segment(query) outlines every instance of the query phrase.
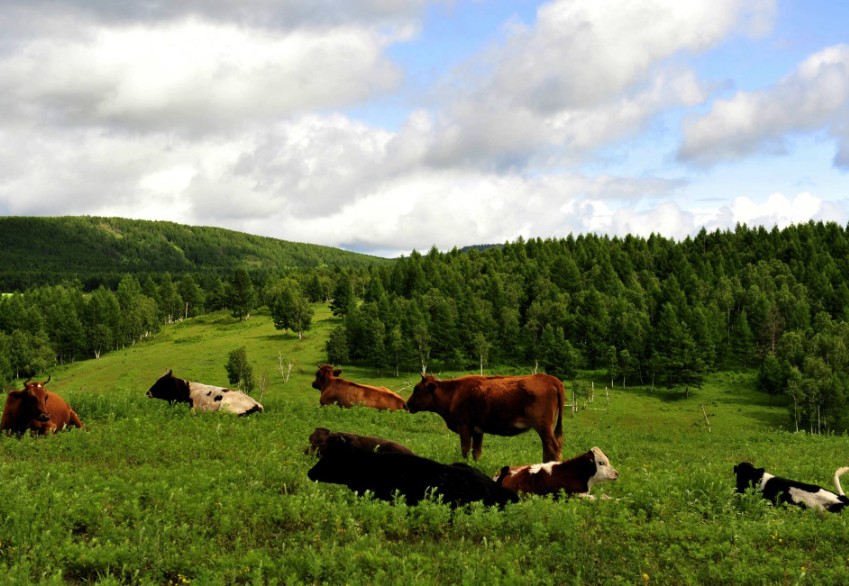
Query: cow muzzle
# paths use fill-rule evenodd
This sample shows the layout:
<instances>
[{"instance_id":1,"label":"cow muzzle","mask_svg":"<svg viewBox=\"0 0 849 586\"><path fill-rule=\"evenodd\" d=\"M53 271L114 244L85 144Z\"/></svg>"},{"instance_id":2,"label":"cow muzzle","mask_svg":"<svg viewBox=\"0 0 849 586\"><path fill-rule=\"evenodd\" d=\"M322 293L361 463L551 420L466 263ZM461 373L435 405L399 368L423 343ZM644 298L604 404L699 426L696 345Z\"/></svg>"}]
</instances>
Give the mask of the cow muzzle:
<instances>
[{"instance_id":1,"label":"cow muzzle","mask_svg":"<svg viewBox=\"0 0 849 586\"><path fill-rule=\"evenodd\" d=\"M45 422L50 421L50 415L47 413L40 413L38 417L39 421Z\"/></svg>"}]
</instances>

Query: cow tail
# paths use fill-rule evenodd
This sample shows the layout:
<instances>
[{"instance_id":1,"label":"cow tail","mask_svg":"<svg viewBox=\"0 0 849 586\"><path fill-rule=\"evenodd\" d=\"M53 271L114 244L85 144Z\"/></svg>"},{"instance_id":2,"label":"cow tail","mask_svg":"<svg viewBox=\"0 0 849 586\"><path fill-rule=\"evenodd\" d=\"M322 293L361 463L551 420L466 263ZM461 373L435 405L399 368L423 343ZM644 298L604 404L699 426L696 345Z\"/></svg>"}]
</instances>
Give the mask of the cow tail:
<instances>
[{"instance_id":1,"label":"cow tail","mask_svg":"<svg viewBox=\"0 0 849 586\"><path fill-rule=\"evenodd\" d=\"M849 467L843 467L836 470L834 477L834 483L837 490L840 496L845 496L845 495L839 480L840 476L841 476L849 471Z\"/></svg>"}]
</instances>

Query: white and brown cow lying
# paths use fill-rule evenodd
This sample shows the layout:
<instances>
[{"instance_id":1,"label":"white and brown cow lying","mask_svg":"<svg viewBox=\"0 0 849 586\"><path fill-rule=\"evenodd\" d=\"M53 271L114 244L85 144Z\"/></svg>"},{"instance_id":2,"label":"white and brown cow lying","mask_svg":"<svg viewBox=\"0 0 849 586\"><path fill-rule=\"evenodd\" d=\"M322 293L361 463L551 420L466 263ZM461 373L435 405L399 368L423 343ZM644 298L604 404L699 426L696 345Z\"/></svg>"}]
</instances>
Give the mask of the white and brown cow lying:
<instances>
[{"instance_id":1,"label":"white and brown cow lying","mask_svg":"<svg viewBox=\"0 0 849 586\"><path fill-rule=\"evenodd\" d=\"M146 393L147 397L165 400L172 404L176 402L188 403L192 408L200 412L219 411L234 413L238 415L247 415L265 410L261 404L241 391L189 381L174 377L171 370L164 374Z\"/></svg>"},{"instance_id":2,"label":"white and brown cow lying","mask_svg":"<svg viewBox=\"0 0 849 586\"><path fill-rule=\"evenodd\" d=\"M566 494L594 498L590 493L593 486L601 482L616 480L619 474L610 464L609 460L599 448L593 446L591 450L567 461L560 462L554 461L542 464L518 466L514 467L504 466L498 475L494 478L500 485L518 492L546 495L557 495L561 490Z\"/></svg>"}]
</instances>

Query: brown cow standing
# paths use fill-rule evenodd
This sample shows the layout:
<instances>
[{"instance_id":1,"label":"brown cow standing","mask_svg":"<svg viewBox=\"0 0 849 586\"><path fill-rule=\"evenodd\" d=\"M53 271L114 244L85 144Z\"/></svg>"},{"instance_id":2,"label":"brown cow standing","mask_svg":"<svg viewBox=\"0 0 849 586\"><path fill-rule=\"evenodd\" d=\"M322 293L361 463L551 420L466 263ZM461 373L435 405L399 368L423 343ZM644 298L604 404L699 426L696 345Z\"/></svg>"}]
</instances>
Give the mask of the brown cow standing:
<instances>
[{"instance_id":1,"label":"brown cow standing","mask_svg":"<svg viewBox=\"0 0 849 586\"><path fill-rule=\"evenodd\" d=\"M320 365L312 387L320 391L320 405L337 404L342 407L351 407L358 405L379 409L397 410L405 408L405 400L398 395L385 387L376 387L353 382L340 378L341 369L334 369L330 364Z\"/></svg>"},{"instance_id":2,"label":"brown cow standing","mask_svg":"<svg viewBox=\"0 0 849 586\"><path fill-rule=\"evenodd\" d=\"M54 393L48 391L43 387L50 381L50 377L43 383L37 381L33 382L25 381L23 390L9 391L0 422L0 430L20 435L28 431L38 434L52 434L71 426L83 428L83 424L77 415L63 399Z\"/></svg>"},{"instance_id":3,"label":"brown cow standing","mask_svg":"<svg viewBox=\"0 0 849 586\"><path fill-rule=\"evenodd\" d=\"M474 375L442 381L426 374L416 386L407 404L409 412L431 411L440 415L445 421L449 429L460 435L462 455L466 459L471 447L475 461L481 457L483 433L507 436L517 435L532 428L536 430L542 441L544 462L560 459L562 443L562 416L565 394L561 380L545 373L526 376L480 376Z\"/></svg>"}]
</instances>

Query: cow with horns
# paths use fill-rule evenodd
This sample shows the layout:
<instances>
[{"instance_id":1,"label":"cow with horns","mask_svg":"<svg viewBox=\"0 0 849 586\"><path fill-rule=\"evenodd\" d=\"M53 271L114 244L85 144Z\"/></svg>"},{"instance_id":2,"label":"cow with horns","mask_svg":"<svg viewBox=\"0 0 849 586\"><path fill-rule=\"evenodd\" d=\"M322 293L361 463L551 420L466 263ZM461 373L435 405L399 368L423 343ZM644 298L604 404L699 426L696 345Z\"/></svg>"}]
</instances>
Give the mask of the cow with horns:
<instances>
[{"instance_id":1,"label":"cow with horns","mask_svg":"<svg viewBox=\"0 0 849 586\"><path fill-rule=\"evenodd\" d=\"M0 420L0 430L20 436L29 431L39 435L53 434L70 427L84 428L83 424L78 416L63 398L45 389L45 385L52 379L49 375L47 380L43 382L26 380L23 389L9 392Z\"/></svg>"}]
</instances>

